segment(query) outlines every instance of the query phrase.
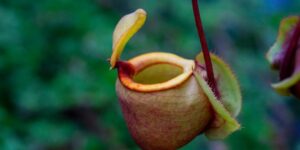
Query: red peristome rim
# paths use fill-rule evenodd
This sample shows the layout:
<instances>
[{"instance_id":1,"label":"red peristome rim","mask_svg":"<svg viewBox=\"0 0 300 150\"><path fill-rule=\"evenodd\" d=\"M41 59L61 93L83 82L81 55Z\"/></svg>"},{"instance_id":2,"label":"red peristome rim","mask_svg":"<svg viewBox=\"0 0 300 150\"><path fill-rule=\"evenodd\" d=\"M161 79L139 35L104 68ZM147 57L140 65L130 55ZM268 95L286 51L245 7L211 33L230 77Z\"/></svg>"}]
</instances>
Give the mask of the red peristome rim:
<instances>
[{"instance_id":1,"label":"red peristome rim","mask_svg":"<svg viewBox=\"0 0 300 150\"><path fill-rule=\"evenodd\" d=\"M155 53L149 53L138 56L132 59L127 62L122 62L118 64L119 79L124 86L132 90L142 92L152 92L165 90L173 88L179 86L191 76L195 66L195 62L192 60L185 59L176 55L169 53L153 52ZM161 63L166 63L180 67L183 71L181 74L167 81L161 83L151 84L144 84L138 83L133 80L133 76L137 73L149 66L156 64L160 64Z\"/></svg>"}]
</instances>

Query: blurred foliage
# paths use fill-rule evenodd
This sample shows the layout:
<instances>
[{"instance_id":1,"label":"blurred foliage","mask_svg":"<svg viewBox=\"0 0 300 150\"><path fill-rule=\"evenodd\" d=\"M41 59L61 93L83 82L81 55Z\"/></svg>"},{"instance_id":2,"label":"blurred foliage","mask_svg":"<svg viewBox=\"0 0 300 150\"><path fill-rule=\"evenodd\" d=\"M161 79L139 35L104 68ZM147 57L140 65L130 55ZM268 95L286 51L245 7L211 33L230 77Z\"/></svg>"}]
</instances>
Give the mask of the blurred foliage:
<instances>
[{"instance_id":1,"label":"blurred foliage","mask_svg":"<svg viewBox=\"0 0 300 150\"><path fill-rule=\"evenodd\" d=\"M144 27L129 43L122 58L127 59L142 53L153 51L159 51L172 52L188 58L193 58L198 52L200 48L194 24L190 1L184 0L178 1L120 0L1 0L0 5L0 121L0 149L8 150L37 149L85 149L89 150L98 149L138 149L129 134L122 116L114 88L115 80L117 75L115 71L109 71L107 60L111 55L112 35L113 29L120 17L140 7L145 9L148 13L148 18ZM243 127L224 141L212 142L202 136L198 137L181 150L196 149L260 150L277 149L300 149L300 102L292 97L283 97L276 94L269 85L272 81L277 81L275 73L271 71L264 57L265 53L275 40L280 20L288 15L299 14L300 0L225 0L200 0L200 7L206 34L210 48L229 63L239 79L243 93L243 109L238 119Z\"/></svg>"}]
</instances>

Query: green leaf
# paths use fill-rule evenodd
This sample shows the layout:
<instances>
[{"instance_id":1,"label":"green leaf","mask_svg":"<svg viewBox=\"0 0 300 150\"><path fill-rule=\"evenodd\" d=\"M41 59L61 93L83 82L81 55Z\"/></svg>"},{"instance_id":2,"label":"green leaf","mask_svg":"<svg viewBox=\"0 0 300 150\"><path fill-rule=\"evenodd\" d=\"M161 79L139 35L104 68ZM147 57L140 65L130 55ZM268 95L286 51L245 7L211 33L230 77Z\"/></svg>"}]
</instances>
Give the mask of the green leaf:
<instances>
[{"instance_id":1,"label":"green leaf","mask_svg":"<svg viewBox=\"0 0 300 150\"><path fill-rule=\"evenodd\" d=\"M239 114L241 107L241 94L239 86L237 81L230 69L228 65L227 65L219 58L211 53L211 58L213 65L214 71L216 76L218 88L221 94L221 98L222 99L218 100L211 89L207 83L199 73L199 72L195 71L194 74L198 82L208 97L211 104L214 110L215 110L216 116L215 120L211 123L210 127L205 131L206 136L210 139L223 139L233 132L239 129L240 127L239 123L234 118ZM201 52L195 59L201 64L205 63L204 62L203 56Z\"/></svg>"}]
</instances>

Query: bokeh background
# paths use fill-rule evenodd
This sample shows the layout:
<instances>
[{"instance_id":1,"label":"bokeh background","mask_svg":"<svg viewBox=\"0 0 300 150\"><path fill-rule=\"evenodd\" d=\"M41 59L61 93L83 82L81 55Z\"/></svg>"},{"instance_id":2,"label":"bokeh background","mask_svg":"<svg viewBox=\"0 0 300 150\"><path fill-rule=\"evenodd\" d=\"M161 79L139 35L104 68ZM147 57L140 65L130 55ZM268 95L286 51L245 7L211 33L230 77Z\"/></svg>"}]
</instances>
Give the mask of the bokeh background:
<instances>
[{"instance_id":1,"label":"bokeh background","mask_svg":"<svg viewBox=\"0 0 300 150\"><path fill-rule=\"evenodd\" d=\"M0 0L0 150L58 150L63 149L82 150L113 149L124 150L139 149L130 136L121 113L114 87L117 74L116 70L110 71L107 59L111 56L112 34L113 30L120 17L139 8L144 8L149 14L145 25L138 34L133 37L126 47L121 59L128 59L142 53L156 51L170 52L192 59L198 53L200 48L192 13L191 1L186 0L31 0ZM243 94L243 107L238 119L242 126L241 130L233 134L225 140L212 142L207 140L203 135L199 136L190 143L181 150L205 149L212 150L294 150L300 149L300 101L292 97L284 97L277 94L270 87L271 82L278 81L276 72L271 71L265 58L265 53L275 41L280 20L289 15L300 15L300 0L199 0L203 22L210 49L221 57L231 65L240 82Z\"/></svg>"}]
</instances>

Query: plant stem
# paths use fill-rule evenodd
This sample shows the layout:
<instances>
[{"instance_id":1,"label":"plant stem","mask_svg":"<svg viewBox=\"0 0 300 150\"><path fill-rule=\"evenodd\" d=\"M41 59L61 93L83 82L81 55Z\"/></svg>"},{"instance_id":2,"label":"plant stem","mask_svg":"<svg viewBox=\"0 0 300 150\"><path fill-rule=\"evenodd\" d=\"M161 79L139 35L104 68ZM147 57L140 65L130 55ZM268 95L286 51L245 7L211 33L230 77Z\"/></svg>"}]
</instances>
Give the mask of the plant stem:
<instances>
[{"instance_id":1,"label":"plant stem","mask_svg":"<svg viewBox=\"0 0 300 150\"><path fill-rule=\"evenodd\" d=\"M218 100L221 96L219 91L217 87L216 81L214 77L213 67L212 64L208 48L206 40L205 35L202 24L200 13L199 11L198 0L192 0L193 11L194 15L195 23L197 28L198 34L203 51L203 55L204 57L205 63L208 79L208 83L214 93Z\"/></svg>"}]
</instances>

